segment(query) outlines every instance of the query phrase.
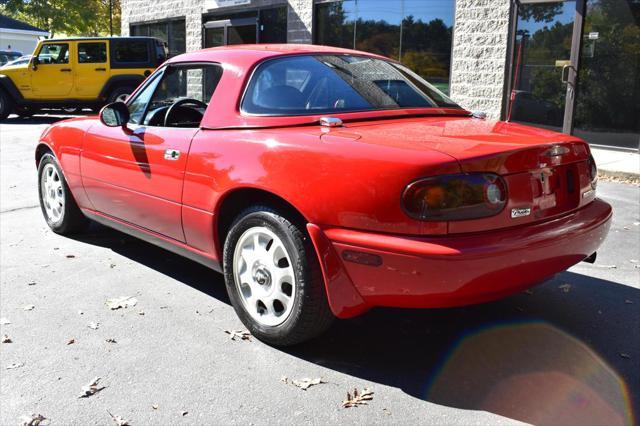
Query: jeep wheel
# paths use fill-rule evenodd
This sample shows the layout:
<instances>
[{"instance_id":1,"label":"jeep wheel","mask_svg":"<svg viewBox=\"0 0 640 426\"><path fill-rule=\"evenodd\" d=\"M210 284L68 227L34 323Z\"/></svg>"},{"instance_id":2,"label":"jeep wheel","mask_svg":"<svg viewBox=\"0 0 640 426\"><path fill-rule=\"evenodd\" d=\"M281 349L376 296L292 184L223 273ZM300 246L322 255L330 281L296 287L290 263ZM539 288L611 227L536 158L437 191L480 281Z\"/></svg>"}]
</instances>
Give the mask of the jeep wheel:
<instances>
[{"instance_id":1,"label":"jeep wheel","mask_svg":"<svg viewBox=\"0 0 640 426\"><path fill-rule=\"evenodd\" d=\"M5 91L0 89L0 120L5 120L11 113L13 109L14 104L13 100Z\"/></svg>"},{"instance_id":2,"label":"jeep wheel","mask_svg":"<svg viewBox=\"0 0 640 426\"><path fill-rule=\"evenodd\" d=\"M329 327L334 317L329 307L319 263L315 250L303 226L294 224L277 211L265 206L256 206L243 212L237 217L228 234L224 246L224 273L227 290L233 306L240 319L254 336L270 344L281 346L293 345L315 337Z\"/></svg>"},{"instance_id":3,"label":"jeep wheel","mask_svg":"<svg viewBox=\"0 0 640 426\"><path fill-rule=\"evenodd\" d=\"M130 94L136 89L128 86L121 86L123 87L118 87L111 92L108 99L108 103L117 102L125 102Z\"/></svg>"},{"instance_id":4,"label":"jeep wheel","mask_svg":"<svg viewBox=\"0 0 640 426\"><path fill-rule=\"evenodd\" d=\"M28 106L17 106L15 109L15 113L22 118L27 118L32 116L37 111L33 108Z\"/></svg>"}]
</instances>

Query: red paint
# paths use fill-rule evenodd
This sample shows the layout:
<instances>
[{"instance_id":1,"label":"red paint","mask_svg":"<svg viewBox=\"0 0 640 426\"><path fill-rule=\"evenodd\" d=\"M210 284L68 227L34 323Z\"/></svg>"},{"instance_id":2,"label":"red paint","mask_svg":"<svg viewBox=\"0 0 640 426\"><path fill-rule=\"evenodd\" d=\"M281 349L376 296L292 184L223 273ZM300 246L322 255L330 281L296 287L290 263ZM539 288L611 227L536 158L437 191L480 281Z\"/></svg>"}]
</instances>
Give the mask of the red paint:
<instances>
[{"instance_id":1,"label":"red paint","mask_svg":"<svg viewBox=\"0 0 640 426\"><path fill-rule=\"evenodd\" d=\"M250 187L285 199L307 220L309 233L320 259L331 309L340 317L354 316L374 306L439 307L481 302L519 291L575 264L597 249L608 231L611 207L589 195L588 145L573 136L515 124L474 119L465 110L432 108L335 114L345 122L343 127L327 128L317 125L318 116L292 117L243 116L238 106L247 80L257 63L272 56L319 52L352 52L316 46L260 45L209 49L172 58L169 62L208 61L221 63L225 71L199 129L146 127L106 128L95 116L58 122L44 132L40 142L51 148L60 162L74 197L84 211L96 213L218 263L222 244L217 233L219 210L229 194ZM507 207L494 217L456 222L430 222L411 219L401 209L400 196L409 183L421 177L479 171L499 173L507 184ZM343 261L340 255L345 248L379 255L384 263L377 267ZM547 157L548 149L558 143L570 151L561 157ZM511 208L532 207L531 215L514 219L510 217ZM574 177L574 193L558 189L568 173ZM163 156L167 147L182 152L178 161L166 161ZM539 174L551 177L547 189L540 186Z\"/></svg>"}]
</instances>

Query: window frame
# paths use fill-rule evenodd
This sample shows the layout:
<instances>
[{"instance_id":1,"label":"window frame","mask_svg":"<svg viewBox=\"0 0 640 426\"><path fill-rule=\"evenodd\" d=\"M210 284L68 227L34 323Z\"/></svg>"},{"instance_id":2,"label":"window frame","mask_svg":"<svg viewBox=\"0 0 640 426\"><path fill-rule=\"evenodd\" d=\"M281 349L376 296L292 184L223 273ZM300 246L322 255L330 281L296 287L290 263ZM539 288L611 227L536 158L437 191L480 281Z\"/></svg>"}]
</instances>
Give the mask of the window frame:
<instances>
[{"instance_id":1,"label":"window frame","mask_svg":"<svg viewBox=\"0 0 640 426\"><path fill-rule=\"evenodd\" d=\"M224 72L224 68L221 63L217 62L198 61L196 62L175 62L166 64L160 68L158 68L128 100L124 103L128 106L136 100L149 86L156 83L160 83L168 67L173 66L180 67L209 66L218 67L221 71L220 78L217 83L215 88L207 105L207 110L223 76ZM149 111L150 102L157 89L157 84L150 98L146 105L142 114L140 123L134 123L128 122L129 125L139 127L164 128L164 126L155 126L144 124L144 121ZM202 128L202 123L196 128Z\"/></svg>"},{"instance_id":2,"label":"window frame","mask_svg":"<svg viewBox=\"0 0 640 426\"><path fill-rule=\"evenodd\" d=\"M130 23L129 28L129 33L131 37L147 37L158 38L150 35L148 30L151 25L164 24L166 27L167 41L166 39L167 47L167 59L181 54L186 53L187 37L187 33L186 16L179 16L166 19L143 21ZM172 24L176 22L183 23L185 32L184 43L184 51L180 52L179 51L173 52L170 49L172 45L173 37L173 33ZM141 28L147 28L146 34L132 34ZM136 31L133 31L135 27Z\"/></svg>"},{"instance_id":3,"label":"window frame","mask_svg":"<svg viewBox=\"0 0 640 426\"><path fill-rule=\"evenodd\" d=\"M43 43L38 51L39 52L33 56L38 59L38 66L47 65L71 65L72 58L71 49L71 43L68 41L52 41L54 42ZM52 45L66 45L67 47L68 58L67 62L63 63L49 63L41 62L39 57L43 50L46 46L50 46Z\"/></svg>"}]
</instances>

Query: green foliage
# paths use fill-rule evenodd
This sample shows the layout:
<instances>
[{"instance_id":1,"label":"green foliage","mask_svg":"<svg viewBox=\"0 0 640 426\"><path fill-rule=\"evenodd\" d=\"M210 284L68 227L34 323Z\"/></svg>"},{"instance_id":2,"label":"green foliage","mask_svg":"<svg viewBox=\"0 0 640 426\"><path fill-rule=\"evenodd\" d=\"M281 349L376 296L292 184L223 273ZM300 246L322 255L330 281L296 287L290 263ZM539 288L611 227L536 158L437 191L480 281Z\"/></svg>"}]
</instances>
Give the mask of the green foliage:
<instances>
[{"instance_id":1,"label":"green foliage","mask_svg":"<svg viewBox=\"0 0 640 426\"><path fill-rule=\"evenodd\" d=\"M13 18L23 21L50 32L52 36L63 34L70 36L93 36L109 34L109 10L110 0L0 0L0 12ZM120 34L120 0L112 0L113 14L113 25L114 35Z\"/></svg>"}]
</instances>

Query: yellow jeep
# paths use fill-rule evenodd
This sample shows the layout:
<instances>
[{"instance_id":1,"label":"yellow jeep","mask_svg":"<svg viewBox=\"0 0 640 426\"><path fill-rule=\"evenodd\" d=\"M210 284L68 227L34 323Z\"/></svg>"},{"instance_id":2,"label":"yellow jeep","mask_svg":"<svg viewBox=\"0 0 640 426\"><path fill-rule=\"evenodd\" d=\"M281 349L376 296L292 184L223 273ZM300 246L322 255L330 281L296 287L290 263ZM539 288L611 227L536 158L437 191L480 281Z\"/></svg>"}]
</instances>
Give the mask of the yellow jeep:
<instances>
[{"instance_id":1,"label":"yellow jeep","mask_svg":"<svg viewBox=\"0 0 640 426\"><path fill-rule=\"evenodd\" d=\"M70 109L88 107L96 110L106 103L124 99L157 67L167 59L167 48L161 40L149 37L106 37L104 38L77 38L44 40L39 42L29 63L15 66L7 66L0 68L0 120L4 120L12 112L22 116L29 116L41 108L61 108Z\"/></svg>"}]
</instances>

